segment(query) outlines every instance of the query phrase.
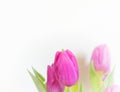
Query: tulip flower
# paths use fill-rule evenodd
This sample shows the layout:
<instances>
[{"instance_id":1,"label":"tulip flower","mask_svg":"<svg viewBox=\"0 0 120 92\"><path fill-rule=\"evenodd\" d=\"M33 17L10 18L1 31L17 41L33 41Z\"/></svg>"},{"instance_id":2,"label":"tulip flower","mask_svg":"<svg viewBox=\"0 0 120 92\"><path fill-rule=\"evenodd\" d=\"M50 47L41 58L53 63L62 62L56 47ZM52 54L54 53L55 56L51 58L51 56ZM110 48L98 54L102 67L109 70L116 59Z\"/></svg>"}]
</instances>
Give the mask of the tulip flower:
<instances>
[{"instance_id":1,"label":"tulip flower","mask_svg":"<svg viewBox=\"0 0 120 92\"><path fill-rule=\"evenodd\" d=\"M120 92L120 88L116 85L112 85L114 86L108 87L106 88L105 92Z\"/></svg>"},{"instance_id":2,"label":"tulip flower","mask_svg":"<svg viewBox=\"0 0 120 92\"><path fill-rule=\"evenodd\" d=\"M79 76L79 71L77 61L75 57L71 51L70 50L66 50L66 51L59 52L59 50L56 54L54 63L55 73L55 74L57 78L60 82L66 86L71 86L75 84L78 80Z\"/></svg>"},{"instance_id":3,"label":"tulip flower","mask_svg":"<svg viewBox=\"0 0 120 92\"><path fill-rule=\"evenodd\" d=\"M47 71L47 88L48 92L64 92L64 85L59 82L56 78L55 76L55 72L53 66L52 64L52 66L48 66Z\"/></svg>"},{"instance_id":4,"label":"tulip flower","mask_svg":"<svg viewBox=\"0 0 120 92\"><path fill-rule=\"evenodd\" d=\"M91 60L92 61L94 62L94 66L96 71L99 71L103 73L108 73L110 70L110 55L108 49L106 45L101 45L97 47L96 47L93 52Z\"/></svg>"}]
</instances>

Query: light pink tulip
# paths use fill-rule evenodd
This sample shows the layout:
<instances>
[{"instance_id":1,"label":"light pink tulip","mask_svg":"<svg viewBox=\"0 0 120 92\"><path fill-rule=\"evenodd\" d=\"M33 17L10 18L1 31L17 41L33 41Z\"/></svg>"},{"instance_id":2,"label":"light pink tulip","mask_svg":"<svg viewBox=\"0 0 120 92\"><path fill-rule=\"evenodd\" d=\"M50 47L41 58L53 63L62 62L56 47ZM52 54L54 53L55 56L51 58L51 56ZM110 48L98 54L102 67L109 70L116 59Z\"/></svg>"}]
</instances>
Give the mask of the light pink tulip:
<instances>
[{"instance_id":1,"label":"light pink tulip","mask_svg":"<svg viewBox=\"0 0 120 92\"><path fill-rule=\"evenodd\" d=\"M106 45L101 45L97 47L96 47L93 52L91 60L92 62L93 60L96 71L99 71L104 73L108 73L110 70L110 56L109 51Z\"/></svg>"},{"instance_id":2,"label":"light pink tulip","mask_svg":"<svg viewBox=\"0 0 120 92\"><path fill-rule=\"evenodd\" d=\"M52 66L48 66L47 73L47 91L50 92L64 92L64 85L59 82L56 78L55 76L55 72L53 66L52 64Z\"/></svg>"},{"instance_id":3,"label":"light pink tulip","mask_svg":"<svg viewBox=\"0 0 120 92\"><path fill-rule=\"evenodd\" d=\"M120 92L120 88L116 85L112 85L114 86L108 87L106 88L105 92Z\"/></svg>"},{"instance_id":4,"label":"light pink tulip","mask_svg":"<svg viewBox=\"0 0 120 92\"><path fill-rule=\"evenodd\" d=\"M67 50L66 51L58 52L56 53L54 65L55 71L56 76L59 81L66 86L71 86L75 84L78 80L79 76L79 71L77 61L75 57L71 51Z\"/></svg>"}]
</instances>

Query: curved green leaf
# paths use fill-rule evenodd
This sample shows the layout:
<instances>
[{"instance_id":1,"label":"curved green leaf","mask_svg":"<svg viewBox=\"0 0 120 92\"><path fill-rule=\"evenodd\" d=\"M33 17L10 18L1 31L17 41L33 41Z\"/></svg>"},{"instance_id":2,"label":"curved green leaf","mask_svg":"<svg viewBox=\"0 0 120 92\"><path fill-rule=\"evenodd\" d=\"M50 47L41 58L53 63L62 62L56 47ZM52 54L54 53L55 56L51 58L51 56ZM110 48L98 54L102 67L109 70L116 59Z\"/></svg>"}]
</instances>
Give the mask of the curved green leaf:
<instances>
[{"instance_id":1,"label":"curved green leaf","mask_svg":"<svg viewBox=\"0 0 120 92\"><path fill-rule=\"evenodd\" d=\"M35 76L29 71L28 72L33 80L33 81L35 84L38 90L38 92L47 92L45 85L40 79L39 81L39 78Z\"/></svg>"}]
</instances>

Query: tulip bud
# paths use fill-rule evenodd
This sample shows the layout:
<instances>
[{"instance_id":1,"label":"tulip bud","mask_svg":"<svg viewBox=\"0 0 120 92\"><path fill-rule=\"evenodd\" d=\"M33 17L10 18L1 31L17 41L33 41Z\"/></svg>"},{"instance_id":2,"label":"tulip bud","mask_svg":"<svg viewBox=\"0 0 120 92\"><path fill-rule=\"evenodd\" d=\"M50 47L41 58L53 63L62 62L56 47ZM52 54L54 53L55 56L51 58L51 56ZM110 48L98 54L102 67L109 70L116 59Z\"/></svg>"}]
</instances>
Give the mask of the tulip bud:
<instances>
[{"instance_id":1,"label":"tulip bud","mask_svg":"<svg viewBox=\"0 0 120 92\"><path fill-rule=\"evenodd\" d=\"M114 86L108 87L106 88L105 92L120 92L120 88L116 85L112 85Z\"/></svg>"},{"instance_id":2,"label":"tulip bud","mask_svg":"<svg viewBox=\"0 0 120 92\"><path fill-rule=\"evenodd\" d=\"M110 55L108 49L106 45L101 45L97 47L96 47L93 52L91 60L92 61L94 62L94 66L96 71L99 71L103 73L108 73L110 70Z\"/></svg>"},{"instance_id":3,"label":"tulip bud","mask_svg":"<svg viewBox=\"0 0 120 92\"><path fill-rule=\"evenodd\" d=\"M54 63L55 71L56 76L59 81L66 86L71 86L75 84L78 80L79 76L79 71L77 61L75 57L71 51L67 50L66 51L58 52L56 54Z\"/></svg>"},{"instance_id":4,"label":"tulip bud","mask_svg":"<svg viewBox=\"0 0 120 92\"><path fill-rule=\"evenodd\" d=\"M59 82L56 78L54 74L55 74L54 71L53 64L52 66L48 66L47 71L47 88L48 92L64 92L64 85Z\"/></svg>"}]
</instances>

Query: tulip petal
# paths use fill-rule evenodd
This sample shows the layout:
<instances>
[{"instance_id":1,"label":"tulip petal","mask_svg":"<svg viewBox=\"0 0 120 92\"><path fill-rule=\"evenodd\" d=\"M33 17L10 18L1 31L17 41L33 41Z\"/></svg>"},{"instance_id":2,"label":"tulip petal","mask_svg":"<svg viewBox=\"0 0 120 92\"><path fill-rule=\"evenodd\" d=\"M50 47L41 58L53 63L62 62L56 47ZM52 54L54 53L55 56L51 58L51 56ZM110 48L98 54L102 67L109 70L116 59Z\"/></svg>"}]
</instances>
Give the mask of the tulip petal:
<instances>
[{"instance_id":1,"label":"tulip petal","mask_svg":"<svg viewBox=\"0 0 120 92\"><path fill-rule=\"evenodd\" d=\"M55 58L54 63L56 63L58 61L59 55L62 53L58 51L57 51L55 55Z\"/></svg>"},{"instance_id":2,"label":"tulip petal","mask_svg":"<svg viewBox=\"0 0 120 92\"><path fill-rule=\"evenodd\" d=\"M120 92L120 88L116 85L112 85L114 86L107 87L105 91L106 92Z\"/></svg>"},{"instance_id":3,"label":"tulip petal","mask_svg":"<svg viewBox=\"0 0 120 92\"><path fill-rule=\"evenodd\" d=\"M73 63L76 70L78 76L79 76L79 72L78 65L76 61L77 61L74 55L70 50L66 50L66 52L69 56L69 57Z\"/></svg>"},{"instance_id":4,"label":"tulip petal","mask_svg":"<svg viewBox=\"0 0 120 92\"><path fill-rule=\"evenodd\" d=\"M106 45L101 45L97 47L96 47L93 52L92 56L91 61L94 61L94 65L96 70L99 71L103 71L101 72L108 73L110 70L110 56L108 48Z\"/></svg>"},{"instance_id":5,"label":"tulip petal","mask_svg":"<svg viewBox=\"0 0 120 92\"><path fill-rule=\"evenodd\" d=\"M68 56L66 52L62 52L62 54L60 54L59 58L55 66L56 74L56 75L59 81L60 80L64 85L68 86L72 86L71 85L75 84L78 79L78 76L74 67L74 65L70 58Z\"/></svg>"},{"instance_id":6,"label":"tulip petal","mask_svg":"<svg viewBox=\"0 0 120 92\"><path fill-rule=\"evenodd\" d=\"M53 66L48 66L47 77L47 88L48 92L63 92L64 91L64 87L56 78L54 74L55 74L54 71L54 70Z\"/></svg>"}]
</instances>

